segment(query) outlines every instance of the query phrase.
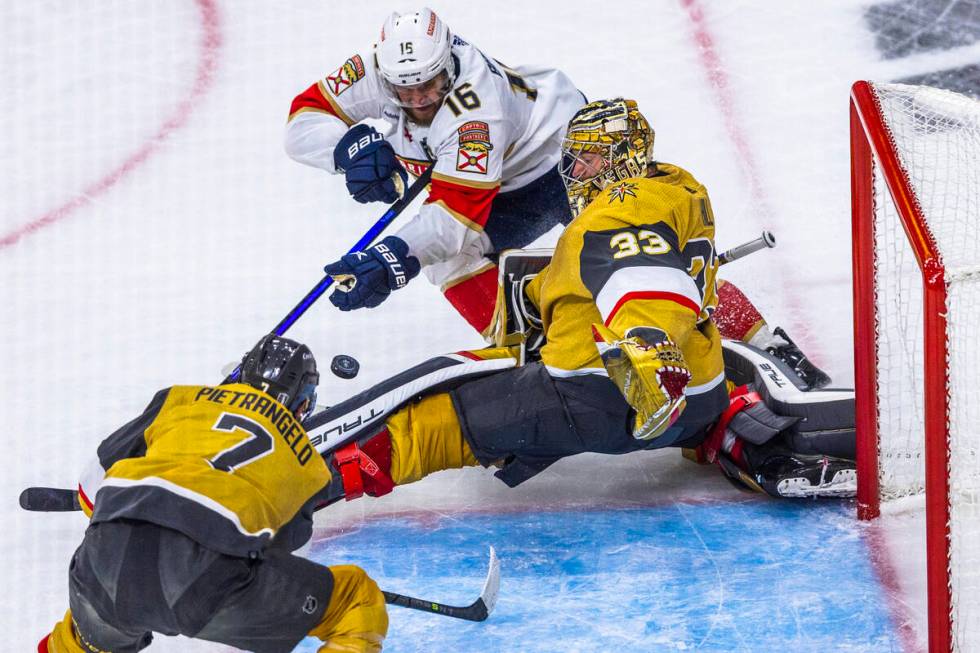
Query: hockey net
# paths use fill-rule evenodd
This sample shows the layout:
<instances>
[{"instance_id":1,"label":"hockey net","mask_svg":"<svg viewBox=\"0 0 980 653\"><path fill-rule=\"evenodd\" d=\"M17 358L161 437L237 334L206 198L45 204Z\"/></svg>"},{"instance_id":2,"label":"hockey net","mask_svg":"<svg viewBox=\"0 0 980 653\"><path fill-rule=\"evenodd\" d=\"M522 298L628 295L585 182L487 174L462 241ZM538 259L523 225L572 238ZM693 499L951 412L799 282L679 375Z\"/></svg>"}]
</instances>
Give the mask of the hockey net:
<instances>
[{"instance_id":1,"label":"hockey net","mask_svg":"<svg viewBox=\"0 0 980 653\"><path fill-rule=\"evenodd\" d=\"M856 82L851 93L853 241L855 293L855 378L858 412L859 517L877 517L882 503L925 492L930 651L980 651L980 459L980 215L980 102L958 94L929 87Z\"/></svg>"}]
</instances>

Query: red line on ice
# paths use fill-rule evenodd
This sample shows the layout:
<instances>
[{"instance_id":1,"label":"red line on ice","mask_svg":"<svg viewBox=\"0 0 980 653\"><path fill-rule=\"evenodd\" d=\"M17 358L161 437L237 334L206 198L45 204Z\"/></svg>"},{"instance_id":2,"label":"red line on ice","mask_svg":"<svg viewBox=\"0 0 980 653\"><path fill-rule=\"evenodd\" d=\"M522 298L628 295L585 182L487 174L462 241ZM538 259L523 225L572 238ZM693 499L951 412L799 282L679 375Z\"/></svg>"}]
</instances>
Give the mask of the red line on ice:
<instances>
[{"instance_id":1,"label":"red line on ice","mask_svg":"<svg viewBox=\"0 0 980 653\"><path fill-rule=\"evenodd\" d=\"M691 24L692 36L696 44L701 64L705 70L710 85L714 92L722 113L726 130L734 145L741 167L747 178L752 204L758 209L754 214L763 217L763 222L775 219L769 199L761 181L761 176L746 135L742 130L726 69L715 47L715 41L708 26L700 0L680 0ZM780 274L784 288L784 296L793 319L792 332L802 334L796 342L805 342L809 353L819 349L818 343L807 337L809 330L808 325L799 320L796 316L803 314L799 300L800 294ZM771 225L757 224L760 229Z\"/></svg>"},{"instance_id":2,"label":"red line on ice","mask_svg":"<svg viewBox=\"0 0 980 653\"><path fill-rule=\"evenodd\" d=\"M884 590L885 597L892 620L899 635L904 653L925 653L925 649L920 644L908 606L902 599L902 592L898 577L898 572L893 562L883 525L876 521L867 525L866 540L872 565Z\"/></svg>"},{"instance_id":3,"label":"red line on ice","mask_svg":"<svg viewBox=\"0 0 980 653\"><path fill-rule=\"evenodd\" d=\"M186 97L180 102L172 116L166 120L152 137L120 165L57 208L53 209L0 237L0 249L13 245L23 238L63 219L109 190L130 173L146 161L173 132L185 126L199 101L210 89L215 76L222 39L216 0L193 0L200 12L202 32L198 65L194 83Z\"/></svg>"}]
</instances>

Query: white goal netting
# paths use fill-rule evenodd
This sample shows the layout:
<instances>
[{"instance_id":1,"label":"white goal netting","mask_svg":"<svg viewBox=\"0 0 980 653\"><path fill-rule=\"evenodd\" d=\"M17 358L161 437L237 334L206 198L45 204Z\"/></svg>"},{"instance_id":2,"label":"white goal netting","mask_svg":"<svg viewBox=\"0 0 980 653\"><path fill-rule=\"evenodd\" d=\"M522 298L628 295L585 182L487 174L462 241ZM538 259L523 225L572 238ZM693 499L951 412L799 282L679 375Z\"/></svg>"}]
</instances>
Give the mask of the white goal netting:
<instances>
[{"instance_id":1,"label":"white goal netting","mask_svg":"<svg viewBox=\"0 0 980 653\"><path fill-rule=\"evenodd\" d=\"M950 541L950 570L954 651L980 651L980 462L976 459L980 441L980 263L980 101L939 89L898 85L875 85L875 91L894 146L943 264L947 287L948 406ZM915 228L903 225L876 161L875 188L875 280L879 414L879 480L882 501L924 491L923 277L908 239L920 237Z\"/></svg>"}]
</instances>

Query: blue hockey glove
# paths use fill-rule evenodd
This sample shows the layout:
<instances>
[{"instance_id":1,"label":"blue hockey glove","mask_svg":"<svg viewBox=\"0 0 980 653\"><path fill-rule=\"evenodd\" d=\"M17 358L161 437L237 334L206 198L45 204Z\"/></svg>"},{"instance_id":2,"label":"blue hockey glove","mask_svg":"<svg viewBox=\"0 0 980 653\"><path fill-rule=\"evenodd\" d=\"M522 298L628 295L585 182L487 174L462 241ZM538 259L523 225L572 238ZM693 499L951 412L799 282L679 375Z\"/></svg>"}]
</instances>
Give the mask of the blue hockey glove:
<instances>
[{"instance_id":1,"label":"blue hockey glove","mask_svg":"<svg viewBox=\"0 0 980 653\"><path fill-rule=\"evenodd\" d=\"M324 271L337 282L337 288L330 296L330 302L343 311L375 307L385 300L391 292L404 286L411 279L418 275L421 265L416 257L408 255L408 245L397 236L388 236L376 245L366 250L351 253L346 255L336 262L325 266Z\"/></svg>"},{"instance_id":2,"label":"blue hockey glove","mask_svg":"<svg viewBox=\"0 0 980 653\"><path fill-rule=\"evenodd\" d=\"M363 203L378 201L392 204L401 197L407 184L407 174L395 155L393 148L378 131L367 125L355 125L340 140L334 150L334 162L337 169L345 173L347 189L356 201Z\"/></svg>"}]
</instances>

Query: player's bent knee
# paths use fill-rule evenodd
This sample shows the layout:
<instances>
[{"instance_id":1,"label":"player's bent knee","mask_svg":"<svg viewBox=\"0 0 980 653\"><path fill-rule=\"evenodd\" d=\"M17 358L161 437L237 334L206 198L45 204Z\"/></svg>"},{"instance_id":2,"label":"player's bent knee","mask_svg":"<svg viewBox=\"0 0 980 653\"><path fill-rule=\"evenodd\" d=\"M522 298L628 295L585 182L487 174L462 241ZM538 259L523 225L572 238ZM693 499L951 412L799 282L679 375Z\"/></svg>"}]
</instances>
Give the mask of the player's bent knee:
<instances>
[{"instance_id":1,"label":"player's bent knee","mask_svg":"<svg viewBox=\"0 0 980 653\"><path fill-rule=\"evenodd\" d=\"M341 651L355 653L376 653L380 651L388 629L388 620L384 595L373 580L361 568L351 565L329 566L334 578L334 588L328 605L320 622L309 633L325 643L317 650L321 653Z\"/></svg>"},{"instance_id":2,"label":"player's bent knee","mask_svg":"<svg viewBox=\"0 0 980 653\"><path fill-rule=\"evenodd\" d=\"M71 612L67 611L63 620L56 624L52 632L38 644L38 653L90 653L90 649L83 647L78 638L77 632L74 627Z\"/></svg>"}]
</instances>

